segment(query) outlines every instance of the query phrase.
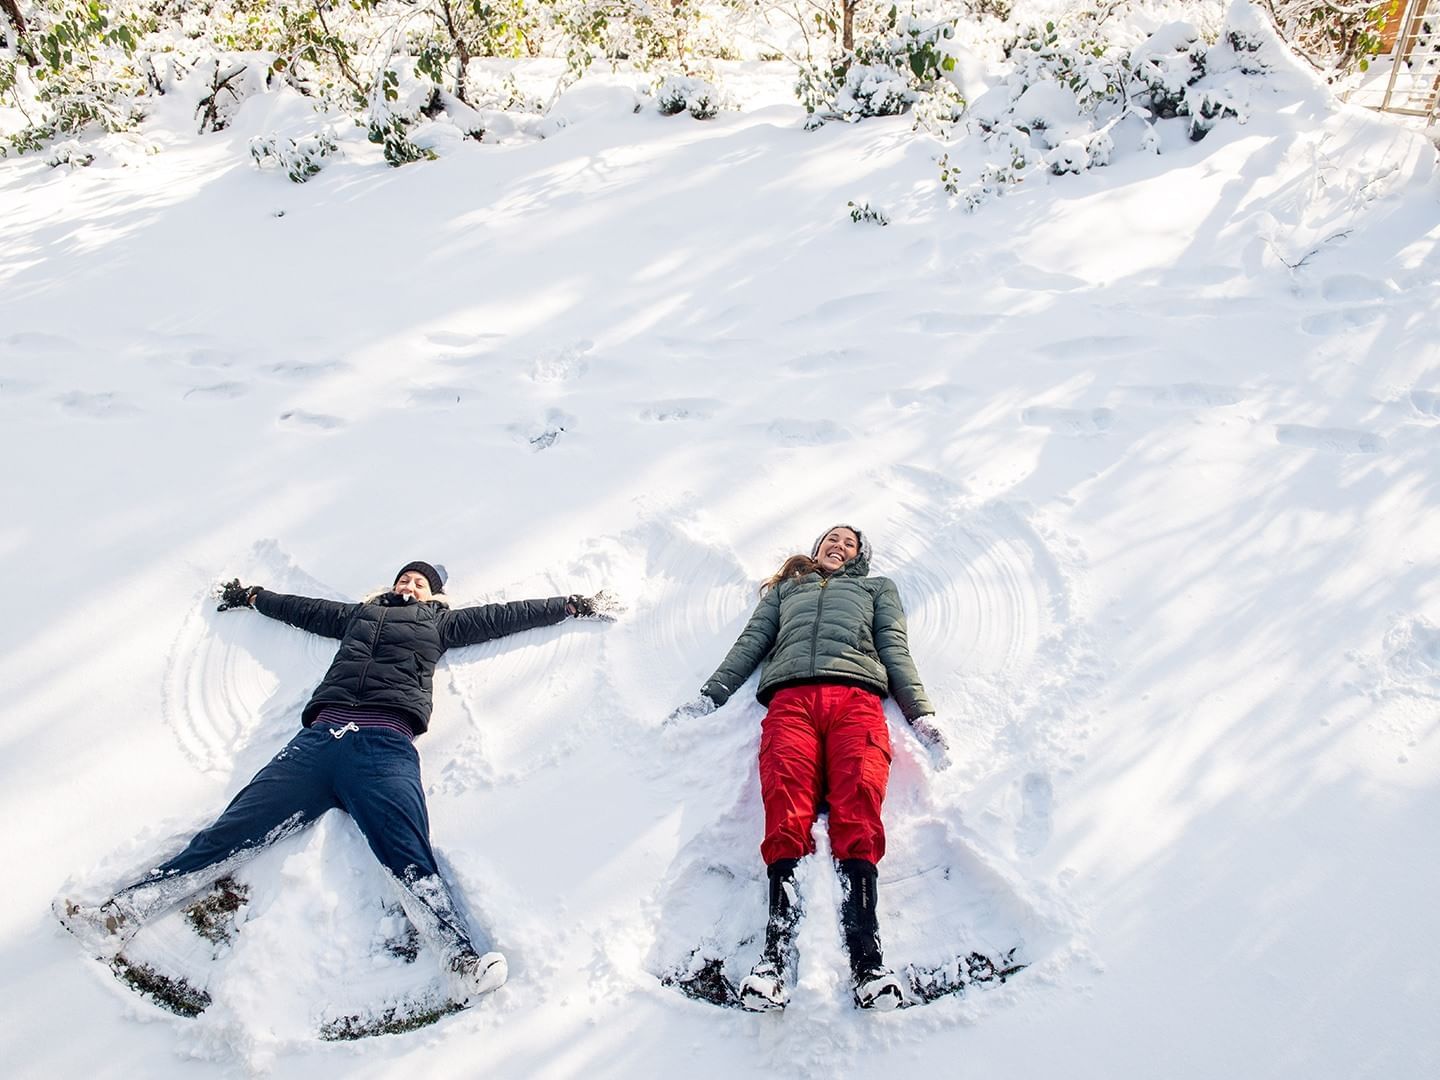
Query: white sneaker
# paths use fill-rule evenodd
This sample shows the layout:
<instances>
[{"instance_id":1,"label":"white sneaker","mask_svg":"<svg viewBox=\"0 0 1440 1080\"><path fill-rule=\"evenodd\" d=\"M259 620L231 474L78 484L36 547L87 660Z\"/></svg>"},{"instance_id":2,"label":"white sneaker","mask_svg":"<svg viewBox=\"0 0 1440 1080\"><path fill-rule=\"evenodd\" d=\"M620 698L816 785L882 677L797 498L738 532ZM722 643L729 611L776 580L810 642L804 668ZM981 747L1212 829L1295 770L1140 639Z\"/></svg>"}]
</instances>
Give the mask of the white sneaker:
<instances>
[{"instance_id":1,"label":"white sneaker","mask_svg":"<svg viewBox=\"0 0 1440 1080\"><path fill-rule=\"evenodd\" d=\"M856 1007L863 1009L872 1009L882 1011L890 1011L904 1004L903 990L899 978L887 969L881 968L867 972L856 980L854 992Z\"/></svg>"},{"instance_id":2,"label":"white sneaker","mask_svg":"<svg viewBox=\"0 0 1440 1080\"><path fill-rule=\"evenodd\" d=\"M788 994L781 969L772 962L761 960L744 979L739 988L741 1007L747 1011L768 1012L783 1010L788 1003Z\"/></svg>"},{"instance_id":3,"label":"white sneaker","mask_svg":"<svg viewBox=\"0 0 1440 1080\"><path fill-rule=\"evenodd\" d=\"M481 955L472 951L459 954L450 960L447 966L448 980L452 996L457 1003L467 1004L480 997L497 989L508 980L508 963L500 952L491 952Z\"/></svg>"},{"instance_id":4,"label":"white sneaker","mask_svg":"<svg viewBox=\"0 0 1440 1080\"><path fill-rule=\"evenodd\" d=\"M78 938L93 955L103 959L113 958L140 929L139 918L125 912L113 898L98 906L57 898L52 904L52 909L63 926Z\"/></svg>"}]
</instances>

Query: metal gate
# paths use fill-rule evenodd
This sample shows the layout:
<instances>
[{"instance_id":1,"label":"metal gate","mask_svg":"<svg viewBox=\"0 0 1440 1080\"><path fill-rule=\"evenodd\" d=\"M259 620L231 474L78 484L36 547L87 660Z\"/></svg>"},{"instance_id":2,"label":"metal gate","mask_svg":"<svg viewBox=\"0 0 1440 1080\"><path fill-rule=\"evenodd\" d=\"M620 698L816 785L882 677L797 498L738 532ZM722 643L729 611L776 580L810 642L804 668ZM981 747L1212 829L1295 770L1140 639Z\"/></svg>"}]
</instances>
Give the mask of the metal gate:
<instances>
[{"instance_id":1,"label":"metal gate","mask_svg":"<svg viewBox=\"0 0 1440 1080\"><path fill-rule=\"evenodd\" d=\"M1428 124L1434 124L1440 114L1440 0L1404 0L1400 11L1387 22L1383 39L1387 45L1393 40L1389 53L1389 73L1352 90L1346 97L1350 101L1383 111L1424 118ZM1382 68L1377 58L1376 69Z\"/></svg>"}]
</instances>

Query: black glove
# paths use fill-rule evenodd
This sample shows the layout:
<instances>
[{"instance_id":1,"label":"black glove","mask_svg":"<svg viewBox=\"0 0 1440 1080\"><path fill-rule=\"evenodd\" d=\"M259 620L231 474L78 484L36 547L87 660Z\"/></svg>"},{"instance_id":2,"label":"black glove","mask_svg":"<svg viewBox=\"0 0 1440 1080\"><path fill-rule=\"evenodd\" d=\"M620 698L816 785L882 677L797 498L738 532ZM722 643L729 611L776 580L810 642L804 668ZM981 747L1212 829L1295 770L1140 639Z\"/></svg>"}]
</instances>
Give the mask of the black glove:
<instances>
[{"instance_id":1,"label":"black glove","mask_svg":"<svg viewBox=\"0 0 1440 1080\"><path fill-rule=\"evenodd\" d=\"M221 602L215 610L222 612L236 608L251 606L254 597L263 590L261 586L243 586L237 578L219 585L217 594Z\"/></svg>"},{"instance_id":2,"label":"black glove","mask_svg":"<svg viewBox=\"0 0 1440 1080\"><path fill-rule=\"evenodd\" d=\"M577 593L566 598L566 614L579 618L595 619L610 622L615 621L617 615L625 610L618 598L605 589L588 598Z\"/></svg>"}]
</instances>

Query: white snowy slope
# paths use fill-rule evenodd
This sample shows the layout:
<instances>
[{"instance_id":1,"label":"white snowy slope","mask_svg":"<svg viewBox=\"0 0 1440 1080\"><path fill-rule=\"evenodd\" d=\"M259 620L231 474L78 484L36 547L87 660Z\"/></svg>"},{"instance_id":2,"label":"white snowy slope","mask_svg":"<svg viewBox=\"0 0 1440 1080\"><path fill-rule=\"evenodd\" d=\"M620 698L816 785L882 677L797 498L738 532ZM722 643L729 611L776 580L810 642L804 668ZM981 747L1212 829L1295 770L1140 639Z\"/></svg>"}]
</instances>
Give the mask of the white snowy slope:
<instances>
[{"instance_id":1,"label":"white snowy slope","mask_svg":"<svg viewBox=\"0 0 1440 1080\"><path fill-rule=\"evenodd\" d=\"M34 156L0 161L0 556L9 579L0 633L1 1055L7 1076L843 1076L1417 1078L1440 1075L1439 878L1433 827L1440 818L1440 191L1432 144L1394 123L1335 103L1295 65L1281 64L1255 86L1248 116L1190 143L1181 120L1162 123L1159 155L1121 124L1110 167L1031 182L967 215L939 186L936 142L899 117L805 131L780 69L737 70L739 108L706 123L632 108L641 76L591 75L556 105L569 122L538 142L449 144L437 161L390 170L362 140L303 187L249 163L245 142L305 110L277 94L250 98L225 133L191 136L183 102L154 114L135 142L111 139L89 169L50 169ZM315 1026L424 971L374 954L385 885L349 820L336 814L248 866L246 924L209 982L214 1004L193 1021L158 1011L85 956L49 913L54 896L117 886L208 820L288 736L332 646L249 612L216 614L207 590L224 577L318 595L359 598L414 557L447 564L458 603L613 588L630 606L617 625L572 623L449 654L421 751L436 843L479 928L510 956L510 984L480 1005L412 1034L327 1044ZM938 773L892 708L895 740L882 927L893 963L1017 947L1031 966L1002 987L884 1016L850 1008L828 867L808 865L800 984L784 1017L755 1017L686 1000L657 979L710 932L760 917L758 705L746 691L712 716L660 729L724 655L774 566L841 519L865 527L908 608L915 657L952 739L954 767ZM883 209L890 225L851 222L849 201Z\"/></svg>"}]
</instances>

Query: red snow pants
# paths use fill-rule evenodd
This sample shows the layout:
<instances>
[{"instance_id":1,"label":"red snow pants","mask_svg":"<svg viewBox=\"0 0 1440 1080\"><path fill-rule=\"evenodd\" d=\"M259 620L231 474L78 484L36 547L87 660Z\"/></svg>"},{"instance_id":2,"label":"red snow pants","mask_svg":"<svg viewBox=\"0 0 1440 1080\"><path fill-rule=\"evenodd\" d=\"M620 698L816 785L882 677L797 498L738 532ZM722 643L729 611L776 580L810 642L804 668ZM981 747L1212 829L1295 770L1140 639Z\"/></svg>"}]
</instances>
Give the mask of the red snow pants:
<instances>
[{"instance_id":1,"label":"red snow pants","mask_svg":"<svg viewBox=\"0 0 1440 1080\"><path fill-rule=\"evenodd\" d=\"M814 851L812 829L821 800L828 802L828 829L835 859L862 859L877 864L886 850L881 810L888 779L892 751L880 696L872 692L841 684L810 684L778 690L771 700L762 727L758 766L765 814L765 834L760 851L767 866L782 858L799 858Z\"/></svg>"}]
</instances>

